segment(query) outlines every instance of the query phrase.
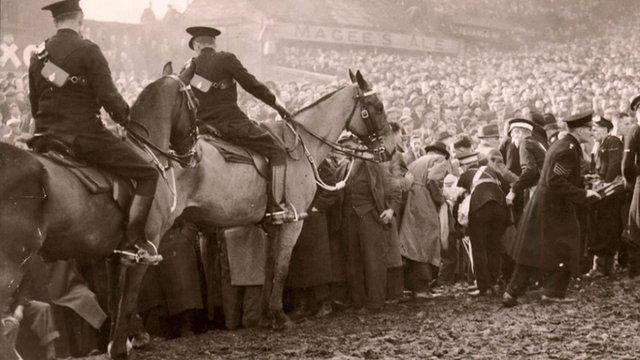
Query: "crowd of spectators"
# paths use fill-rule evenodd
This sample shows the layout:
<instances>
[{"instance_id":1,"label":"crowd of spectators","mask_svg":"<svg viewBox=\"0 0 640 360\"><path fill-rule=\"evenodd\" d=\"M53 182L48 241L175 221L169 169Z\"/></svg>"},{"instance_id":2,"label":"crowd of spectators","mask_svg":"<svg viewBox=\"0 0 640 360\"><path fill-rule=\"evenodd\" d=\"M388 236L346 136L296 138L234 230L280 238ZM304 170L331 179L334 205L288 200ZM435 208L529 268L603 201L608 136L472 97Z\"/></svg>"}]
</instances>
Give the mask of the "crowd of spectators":
<instances>
[{"instance_id":1,"label":"crowd of spectators","mask_svg":"<svg viewBox=\"0 0 640 360\"><path fill-rule=\"evenodd\" d=\"M501 126L506 119L517 115L524 116L531 112L550 113L560 119L578 111L591 108L599 114L627 111L631 99L640 89L638 59L633 58L633 44L640 39L628 26L620 26L606 36L588 39L579 43L542 43L524 47L518 52L477 52L458 57L399 54L352 49L348 50L327 49L316 46L285 46L277 62L281 66L334 75L342 77L347 68L359 68L375 86L381 95L390 120L406 124L409 131L420 131L421 137L432 140L434 135L443 131L473 135L479 127L494 122ZM285 89L281 94L285 99L298 92Z\"/></svg>"}]
</instances>

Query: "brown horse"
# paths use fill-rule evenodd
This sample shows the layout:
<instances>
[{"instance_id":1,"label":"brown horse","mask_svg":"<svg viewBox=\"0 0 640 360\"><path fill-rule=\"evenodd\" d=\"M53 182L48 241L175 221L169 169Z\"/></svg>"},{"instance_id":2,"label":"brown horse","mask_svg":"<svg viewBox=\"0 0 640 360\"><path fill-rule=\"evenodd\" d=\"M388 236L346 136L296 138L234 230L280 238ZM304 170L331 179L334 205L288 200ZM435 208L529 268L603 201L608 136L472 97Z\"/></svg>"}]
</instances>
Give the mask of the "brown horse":
<instances>
[{"instance_id":1,"label":"brown horse","mask_svg":"<svg viewBox=\"0 0 640 360\"><path fill-rule=\"evenodd\" d=\"M111 354L113 358L127 358L126 344L129 320L135 311L138 292L146 267L141 265L125 268L116 257L111 256L123 237L125 215L109 194L90 194L83 185L67 168L7 144L0 144L0 316L6 313L10 300L21 280L21 267L33 253L39 252L47 259L65 259L108 258L110 287L109 302L109 311L111 315ZM195 109L192 96L184 80L171 74L171 66L165 66L163 77L148 85L142 92L132 108L132 121L139 125L131 128L142 133L141 129L148 129L148 145L145 154L160 164L165 155L180 160L179 156L168 154L170 146L179 154L188 153L195 144ZM160 181L146 230L148 238L158 246L159 240L178 214L171 213L176 206L171 172L165 175L168 181ZM4 337L0 335L0 359L13 359L4 341Z\"/></svg>"},{"instance_id":2,"label":"brown horse","mask_svg":"<svg viewBox=\"0 0 640 360\"><path fill-rule=\"evenodd\" d=\"M287 199L299 212L306 212L311 205L319 182L316 167L330 153L342 131L346 129L359 137L372 148L380 146L380 136L387 133L388 127L383 105L359 71L354 75L349 71L352 84L339 89L298 112L290 122L293 134L297 136L297 146L290 151L296 155L287 160L286 181ZM257 224L264 218L267 201L267 182L251 165L226 162L217 149L202 139L199 143L202 160L197 168L178 171L178 192L180 196L179 204L183 204L186 216L196 223L220 227L230 227ZM267 261L263 303L263 326L272 325L278 329L289 323L282 309L282 294L292 251L303 225L303 220L283 224L277 231L270 234L271 243Z\"/></svg>"}]
</instances>

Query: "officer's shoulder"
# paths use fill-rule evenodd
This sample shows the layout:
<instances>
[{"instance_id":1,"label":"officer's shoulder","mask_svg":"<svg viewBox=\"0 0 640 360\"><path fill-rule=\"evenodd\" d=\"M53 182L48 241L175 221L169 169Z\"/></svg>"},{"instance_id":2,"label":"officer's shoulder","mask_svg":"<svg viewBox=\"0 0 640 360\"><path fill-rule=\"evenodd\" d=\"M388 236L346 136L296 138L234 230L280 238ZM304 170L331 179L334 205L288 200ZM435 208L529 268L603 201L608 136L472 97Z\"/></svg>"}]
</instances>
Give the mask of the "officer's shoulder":
<instances>
[{"instance_id":1,"label":"officer's shoulder","mask_svg":"<svg viewBox=\"0 0 640 360\"><path fill-rule=\"evenodd\" d=\"M237 56L233 53L224 51L220 51L215 53L222 59L229 60L233 60L237 61Z\"/></svg>"},{"instance_id":2,"label":"officer's shoulder","mask_svg":"<svg viewBox=\"0 0 640 360\"><path fill-rule=\"evenodd\" d=\"M84 46L88 49L97 50L101 51L99 45L92 41L88 39L81 39L78 41L81 41Z\"/></svg>"}]
</instances>

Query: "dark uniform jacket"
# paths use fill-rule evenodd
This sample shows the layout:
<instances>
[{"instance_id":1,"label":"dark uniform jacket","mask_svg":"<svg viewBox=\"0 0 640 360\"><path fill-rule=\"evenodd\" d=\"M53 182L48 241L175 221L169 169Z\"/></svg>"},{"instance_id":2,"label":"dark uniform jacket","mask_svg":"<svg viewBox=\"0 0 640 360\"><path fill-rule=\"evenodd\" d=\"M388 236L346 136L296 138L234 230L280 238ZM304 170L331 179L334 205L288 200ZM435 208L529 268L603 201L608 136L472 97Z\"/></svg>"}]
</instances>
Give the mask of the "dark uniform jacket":
<instances>
[{"instance_id":1,"label":"dark uniform jacket","mask_svg":"<svg viewBox=\"0 0 640 360\"><path fill-rule=\"evenodd\" d=\"M575 275L579 271L580 248L580 227L577 215L577 208L587 204L586 191L583 187L580 165L582 154L581 146L577 139L569 134L551 145L546 157L538 185L530 200L524 210L511 254L516 263L542 269L546 271L553 271L565 266Z\"/></svg>"},{"instance_id":2,"label":"dark uniform jacket","mask_svg":"<svg viewBox=\"0 0 640 360\"><path fill-rule=\"evenodd\" d=\"M469 214L470 214L482 208L486 203L493 202L506 209L506 203L505 196L509 189L508 183L504 179L499 173L487 167L479 178L480 181L485 180L490 180L490 182L484 182L477 185L471 196L471 200L469 208ZM467 193L471 193L472 183L476 173L478 171L478 167L468 169L461 175L456 186L466 189Z\"/></svg>"},{"instance_id":3,"label":"dark uniform jacket","mask_svg":"<svg viewBox=\"0 0 640 360\"><path fill-rule=\"evenodd\" d=\"M117 90L113 82L108 64L98 45L81 37L77 32L69 29L60 29L55 35L47 40L45 45L48 60L79 80L74 83L69 79L62 87L55 86L40 74L45 62L39 59L37 53L32 56L29 71L30 103L36 126L36 132L63 135L63 140L72 141L78 134L90 134L106 130L100 119L100 108L104 107L116 122L124 121L128 117L129 107Z\"/></svg>"},{"instance_id":4,"label":"dark uniform jacket","mask_svg":"<svg viewBox=\"0 0 640 360\"><path fill-rule=\"evenodd\" d=\"M513 183L512 187L514 194L522 194L524 190L535 186L538 182L545 158L547 149L538 141L531 137L527 137L523 142L518 150L518 154L521 170L519 178Z\"/></svg>"},{"instance_id":5,"label":"dark uniform jacket","mask_svg":"<svg viewBox=\"0 0 640 360\"><path fill-rule=\"evenodd\" d=\"M597 156L598 167L597 171L601 179L606 182L611 182L621 174L621 167L623 148L623 142L615 136L609 135L603 141L598 151Z\"/></svg>"},{"instance_id":6,"label":"dark uniform jacket","mask_svg":"<svg viewBox=\"0 0 640 360\"><path fill-rule=\"evenodd\" d=\"M191 66L196 66L194 73L214 83L206 93L194 88L194 92L199 101L198 116L201 120L210 123L224 133L228 133L225 125L239 119L248 119L237 105L237 88L236 81L246 91L270 106L275 105L276 97L267 87L250 74L234 54L226 52L217 52L210 48L205 48L197 57L193 58Z\"/></svg>"}]
</instances>

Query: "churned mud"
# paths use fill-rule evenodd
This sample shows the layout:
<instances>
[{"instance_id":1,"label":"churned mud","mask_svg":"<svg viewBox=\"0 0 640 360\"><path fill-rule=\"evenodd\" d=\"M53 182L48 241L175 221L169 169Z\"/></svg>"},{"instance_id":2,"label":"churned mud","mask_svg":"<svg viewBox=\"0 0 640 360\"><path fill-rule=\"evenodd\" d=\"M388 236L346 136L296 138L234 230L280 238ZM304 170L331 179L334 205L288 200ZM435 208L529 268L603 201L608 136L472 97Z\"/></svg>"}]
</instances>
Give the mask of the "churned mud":
<instances>
[{"instance_id":1,"label":"churned mud","mask_svg":"<svg viewBox=\"0 0 640 360\"><path fill-rule=\"evenodd\" d=\"M471 298L459 287L447 287L444 296L431 300L416 301L387 306L382 313L361 316L349 312L335 313L324 319L307 320L281 332L258 329L231 331L213 331L187 338L171 340L153 339L148 348L136 350L132 358L143 360L188 359L426 359L434 358L477 359L549 358L556 359L640 359L640 281L636 284L600 279L595 281L574 281L570 296L579 298L576 303L546 305L539 302L540 292L532 292L522 299L519 306L509 309L501 308L499 298Z\"/></svg>"}]
</instances>

